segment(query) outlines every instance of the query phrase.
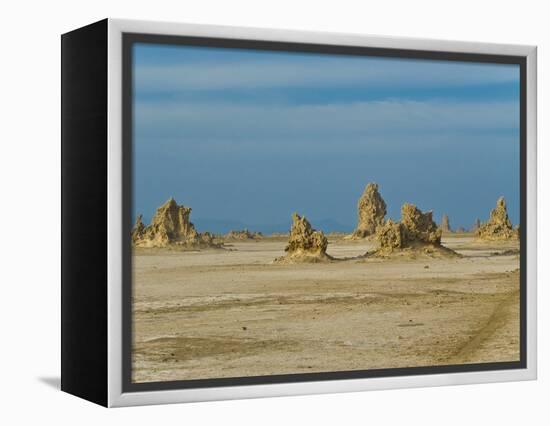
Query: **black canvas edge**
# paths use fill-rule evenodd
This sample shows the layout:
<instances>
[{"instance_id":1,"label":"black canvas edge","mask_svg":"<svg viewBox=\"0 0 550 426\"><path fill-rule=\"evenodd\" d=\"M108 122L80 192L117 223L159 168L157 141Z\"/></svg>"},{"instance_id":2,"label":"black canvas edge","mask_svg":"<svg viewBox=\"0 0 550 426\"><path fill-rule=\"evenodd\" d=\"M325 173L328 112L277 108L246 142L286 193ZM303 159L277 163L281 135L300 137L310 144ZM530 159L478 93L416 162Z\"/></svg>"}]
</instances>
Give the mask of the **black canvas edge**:
<instances>
[{"instance_id":1,"label":"black canvas edge","mask_svg":"<svg viewBox=\"0 0 550 426\"><path fill-rule=\"evenodd\" d=\"M61 253L61 390L104 406L108 404L107 281L107 140L108 19L61 35Z\"/></svg>"},{"instance_id":2,"label":"black canvas edge","mask_svg":"<svg viewBox=\"0 0 550 426\"><path fill-rule=\"evenodd\" d=\"M122 83L123 121L123 224L122 228L123 254L123 297L122 388L123 392L209 388L216 387L321 381L334 380L423 375L522 369L527 368L527 249L526 241L527 217L527 127L527 60L525 56L481 54L366 47L326 45L306 43L282 42L220 38L132 33L122 33L123 79ZM520 361L503 362L380 369L242 377L133 383L131 379L132 343L132 312L131 301L132 295L130 222L132 202L132 139L132 46L136 43L180 45L235 48L312 53L324 53L340 55L349 55L488 63L515 64L520 66L520 285Z\"/></svg>"}]
</instances>

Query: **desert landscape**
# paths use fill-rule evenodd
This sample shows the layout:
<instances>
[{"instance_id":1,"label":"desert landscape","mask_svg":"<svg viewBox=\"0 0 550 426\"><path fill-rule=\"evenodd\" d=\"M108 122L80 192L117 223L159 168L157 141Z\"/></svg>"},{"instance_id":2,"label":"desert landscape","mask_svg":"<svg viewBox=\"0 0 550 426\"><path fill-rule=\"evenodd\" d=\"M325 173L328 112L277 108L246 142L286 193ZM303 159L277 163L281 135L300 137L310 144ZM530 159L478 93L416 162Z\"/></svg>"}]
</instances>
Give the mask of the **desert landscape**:
<instances>
[{"instance_id":1,"label":"desert landscape","mask_svg":"<svg viewBox=\"0 0 550 426\"><path fill-rule=\"evenodd\" d=\"M509 220L505 200L500 197L486 222L476 221L470 230L451 230L447 214L439 225L434 222L431 212L423 212L411 203L402 205L400 221L386 219L386 206L376 183L369 183L357 203L357 227L352 233L325 233L314 228L305 217L294 213L289 234L266 235L247 229L220 235L197 231L190 219L191 208L180 205L172 198L157 210L150 224L146 226L139 215L133 230L132 345L132 381L147 382L252 376L510 361L519 361L519 233Z\"/></svg>"}]
</instances>

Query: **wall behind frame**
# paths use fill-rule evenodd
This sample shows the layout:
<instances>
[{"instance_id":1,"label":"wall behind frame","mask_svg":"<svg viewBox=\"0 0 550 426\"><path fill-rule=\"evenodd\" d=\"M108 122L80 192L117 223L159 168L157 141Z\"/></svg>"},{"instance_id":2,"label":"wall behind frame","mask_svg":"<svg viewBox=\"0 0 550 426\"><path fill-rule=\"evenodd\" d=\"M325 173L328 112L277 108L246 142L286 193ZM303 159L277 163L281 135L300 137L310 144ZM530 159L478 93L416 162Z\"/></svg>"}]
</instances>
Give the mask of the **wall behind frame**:
<instances>
[{"instance_id":1,"label":"wall behind frame","mask_svg":"<svg viewBox=\"0 0 550 426\"><path fill-rule=\"evenodd\" d=\"M489 425L545 424L548 417L547 395L550 391L550 370L546 361L550 352L550 335L544 325L550 323L550 293L544 285L550 281L550 271L543 261L550 256L550 227L544 219L539 222L539 307L539 357L540 361L539 380L535 382L448 387L316 396L105 410L58 392L60 369L60 236L60 45L59 34L108 16L124 18L365 33L539 45L539 160L541 165L550 162L548 122L550 93L547 76L550 69L550 35L544 1L530 0L512 4L496 0L449 2L430 0L379 2L349 1L329 2L288 0L253 2L247 0L190 2L127 0L112 1L98 0L92 3L61 0L55 2L7 2L2 6L6 18L0 29L3 41L2 96L6 118L2 123L2 164L1 168L3 239L0 249L3 261L0 270L3 306L0 312L2 323L3 406L0 418L23 423L53 422L60 425L143 425L181 423L211 425L257 425L260 418L263 425L406 424L429 426L478 424ZM550 211L550 206L546 188L550 188L550 169L539 167L539 217ZM11 208L29 205L33 208Z\"/></svg>"}]
</instances>

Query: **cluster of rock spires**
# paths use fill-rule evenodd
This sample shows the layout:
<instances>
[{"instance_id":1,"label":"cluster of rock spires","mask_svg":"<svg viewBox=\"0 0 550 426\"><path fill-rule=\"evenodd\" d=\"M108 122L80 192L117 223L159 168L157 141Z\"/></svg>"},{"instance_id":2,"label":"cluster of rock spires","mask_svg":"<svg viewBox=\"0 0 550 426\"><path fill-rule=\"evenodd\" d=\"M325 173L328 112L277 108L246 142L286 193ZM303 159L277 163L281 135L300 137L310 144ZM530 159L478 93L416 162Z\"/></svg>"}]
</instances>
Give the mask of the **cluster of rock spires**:
<instances>
[{"instance_id":1,"label":"cluster of rock spires","mask_svg":"<svg viewBox=\"0 0 550 426\"><path fill-rule=\"evenodd\" d=\"M423 213L415 206L411 204L404 204L401 209L401 222L395 222L390 219L385 221L386 209L386 204L379 192L377 183L369 183L366 187L358 202L358 224L352 235L352 239L356 239L375 236L381 247L374 253L368 254L386 255L402 249L415 249L419 248L436 249L441 248L441 231L451 231L448 216L444 214L441 229L436 225L432 217L432 212Z\"/></svg>"},{"instance_id":2,"label":"cluster of rock spires","mask_svg":"<svg viewBox=\"0 0 550 426\"><path fill-rule=\"evenodd\" d=\"M450 220L448 215L443 213L442 217L440 227L443 233L464 233L468 232L464 227L460 226L455 229L452 228L450 224ZM472 231L470 232L475 232L474 228L477 229L476 227L476 223L480 221L477 218L477 222L472 226Z\"/></svg>"},{"instance_id":3,"label":"cluster of rock spires","mask_svg":"<svg viewBox=\"0 0 550 426\"><path fill-rule=\"evenodd\" d=\"M365 255L385 256L398 252L419 252L457 255L453 251L441 245L442 232L452 232L448 216L444 213L440 227L434 222L431 211L423 212L414 205L406 203L401 207L401 222L385 220L386 204L380 194L376 183L368 183L358 203L358 224L351 237L355 239L375 236L381 246L376 251ZM142 221L142 215L138 216L131 235L133 244L137 247L159 247L180 246L188 248L200 248L221 247L209 232L199 233L190 221L191 208L179 204L171 197L167 202L157 209L150 225L145 226ZM305 217L294 213L287 246L285 248L286 255L276 259L276 262L323 262L335 260L326 253L328 241L323 232L315 230ZM514 229L508 215L504 198L500 197L495 208L491 212L489 221L483 224L477 219L472 229L479 238L489 240L504 240L518 237L518 229ZM262 238L263 234L245 229L238 231L232 230L223 237L224 240L252 240Z\"/></svg>"},{"instance_id":4,"label":"cluster of rock spires","mask_svg":"<svg viewBox=\"0 0 550 426\"><path fill-rule=\"evenodd\" d=\"M215 243L211 234L207 232L201 233L197 232L194 226L190 221L191 208L182 205L178 205L174 199L170 198L167 202L157 209L150 225L146 226L142 223L142 215L138 216L135 224L132 230L132 242L137 247L158 247L179 246L191 248L214 247L220 246Z\"/></svg>"},{"instance_id":5,"label":"cluster of rock spires","mask_svg":"<svg viewBox=\"0 0 550 426\"><path fill-rule=\"evenodd\" d=\"M386 212L386 204L378 191L378 184L374 183L369 183L366 187L357 204L358 216L358 224L352 235L353 240L375 235L378 227L382 226L384 223Z\"/></svg>"},{"instance_id":6,"label":"cluster of rock spires","mask_svg":"<svg viewBox=\"0 0 550 426\"><path fill-rule=\"evenodd\" d=\"M274 260L279 263L284 263L325 262L333 259L326 253L328 242L326 237L322 231L318 231L314 229L306 218L293 212L292 218L293 222L290 231L288 243L285 249L286 255Z\"/></svg>"},{"instance_id":7,"label":"cluster of rock spires","mask_svg":"<svg viewBox=\"0 0 550 426\"><path fill-rule=\"evenodd\" d=\"M485 223L480 224L476 232L478 237L485 240L505 240L518 238L518 230L513 228L512 224L508 216L506 205L504 197L500 197L497 201L495 208L491 211L489 221Z\"/></svg>"},{"instance_id":8,"label":"cluster of rock spires","mask_svg":"<svg viewBox=\"0 0 550 426\"><path fill-rule=\"evenodd\" d=\"M423 212L414 205L406 203L401 207L401 222L395 222L390 219L381 227L377 230L377 238L380 244L379 249L374 252L369 254L382 256L386 256L398 251L406 250L409 251L420 251L426 254L430 254L434 253L455 255L456 253L449 249L441 245L441 239L442 231L433 220L432 212Z\"/></svg>"},{"instance_id":9,"label":"cluster of rock spires","mask_svg":"<svg viewBox=\"0 0 550 426\"><path fill-rule=\"evenodd\" d=\"M481 226L481 222L479 218L476 218L476 219L473 225L470 230L470 232L472 232L476 233L480 227Z\"/></svg>"},{"instance_id":10,"label":"cluster of rock spires","mask_svg":"<svg viewBox=\"0 0 550 426\"><path fill-rule=\"evenodd\" d=\"M262 238L263 234L260 232L251 232L246 228L243 230L232 230L225 234L223 238L228 241L251 240L257 240Z\"/></svg>"},{"instance_id":11,"label":"cluster of rock spires","mask_svg":"<svg viewBox=\"0 0 550 426\"><path fill-rule=\"evenodd\" d=\"M443 214L441 222L440 227L443 233L464 233L469 232L477 234L481 226L481 222L479 218L476 218L474 223L469 230L461 226L460 226L453 230L451 226L450 227L450 222L449 218L447 214Z\"/></svg>"},{"instance_id":12,"label":"cluster of rock spires","mask_svg":"<svg viewBox=\"0 0 550 426\"><path fill-rule=\"evenodd\" d=\"M374 183L369 183L366 188L358 203L358 225L353 234L353 238L363 238L375 235L380 245L379 249L374 252L365 254L369 256L386 256L398 252L420 252L430 255L434 253L449 255L457 255L455 252L441 245L442 229L433 221L432 212L423 212L412 204L404 204L401 209L401 222L395 222L390 219L385 221L386 205L378 191L378 185ZM306 218L294 213L288 244L285 249L286 256L276 259L276 262L324 262L334 260L331 256L326 253L328 241L323 232L314 230Z\"/></svg>"}]
</instances>

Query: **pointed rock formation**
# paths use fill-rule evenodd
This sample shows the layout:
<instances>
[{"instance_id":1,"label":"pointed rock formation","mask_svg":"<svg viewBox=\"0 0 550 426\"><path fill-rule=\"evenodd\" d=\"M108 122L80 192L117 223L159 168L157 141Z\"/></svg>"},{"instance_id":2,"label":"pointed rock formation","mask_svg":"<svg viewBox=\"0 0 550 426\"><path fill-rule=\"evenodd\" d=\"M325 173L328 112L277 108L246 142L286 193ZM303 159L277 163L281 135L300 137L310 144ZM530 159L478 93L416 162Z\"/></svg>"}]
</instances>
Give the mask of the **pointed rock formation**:
<instances>
[{"instance_id":1,"label":"pointed rock formation","mask_svg":"<svg viewBox=\"0 0 550 426\"><path fill-rule=\"evenodd\" d=\"M397 254L415 256L419 254L430 256L459 256L455 252L441 245L441 237L442 231L433 220L431 211L425 213L418 209L415 205L406 203L401 207L401 222L395 222L390 219L382 226L378 228L376 235L381 247L373 253L367 253L367 256L372 255L384 257L393 254Z\"/></svg>"},{"instance_id":2,"label":"pointed rock formation","mask_svg":"<svg viewBox=\"0 0 550 426\"><path fill-rule=\"evenodd\" d=\"M487 240L504 240L518 238L518 232L514 229L508 216L505 199L501 196L497 201L496 206L491 212L489 221L480 225L479 229L477 231L477 236L482 239Z\"/></svg>"},{"instance_id":3,"label":"pointed rock formation","mask_svg":"<svg viewBox=\"0 0 550 426\"><path fill-rule=\"evenodd\" d=\"M472 232L477 233L481 225L481 222L479 218L476 218L476 219L470 230Z\"/></svg>"},{"instance_id":4,"label":"pointed rock formation","mask_svg":"<svg viewBox=\"0 0 550 426\"><path fill-rule=\"evenodd\" d=\"M441 227L440 225L442 232L443 232L447 233L452 232L449 221L449 218L447 214L443 214L441 222Z\"/></svg>"},{"instance_id":5,"label":"pointed rock formation","mask_svg":"<svg viewBox=\"0 0 550 426\"><path fill-rule=\"evenodd\" d=\"M357 204L358 216L358 222L357 227L352 234L352 238L357 239L364 238L375 234L378 227L383 225L386 212L386 204L378 191L378 185L375 183L369 183L366 187Z\"/></svg>"},{"instance_id":6,"label":"pointed rock formation","mask_svg":"<svg viewBox=\"0 0 550 426\"><path fill-rule=\"evenodd\" d=\"M144 234L145 228L145 226L142 221L142 216L141 214L136 217L136 220L133 228L131 233L132 243L135 244L142 239Z\"/></svg>"},{"instance_id":7,"label":"pointed rock formation","mask_svg":"<svg viewBox=\"0 0 550 426\"><path fill-rule=\"evenodd\" d=\"M431 211L424 213L415 206L416 205L405 203L401 209L401 223L405 228L405 242L409 244L417 243L439 245L441 244L441 231L433 220Z\"/></svg>"},{"instance_id":8,"label":"pointed rock formation","mask_svg":"<svg viewBox=\"0 0 550 426\"><path fill-rule=\"evenodd\" d=\"M396 249L400 249L405 247L405 239L404 226L398 222L393 222L390 218L385 224L378 228L377 233L377 238L380 244L380 250L388 251L390 252Z\"/></svg>"},{"instance_id":9,"label":"pointed rock formation","mask_svg":"<svg viewBox=\"0 0 550 426\"><path fill-rule=\"evenodd\" d=\"M141 214L138 217L132 233L133 244L139 247L166 247L171 245L175 245L189 247L212 247L217 246L213 241L212 235L208 232L202 233L198 233L193 225L190 221L191 208L182 205L178 205L174 199L170 198L167 202L157 209L155 214L149 226L144 227Z\"/></svg>"},{"instance_id":10,"label":"pointed rock formation","mask_svg":"<svg viewBox=\"0 0 550 426\"><path fill-rule=\"evenodd\" d=\"M299 215L295 212L292 216L293 221L287 246L285 247L286 255L282 257L275 259L276 262L284 263L325 262L333 259L325 253L329 242L322 231L316 231L305 217Z\"/></svg>"}]
</instances>

